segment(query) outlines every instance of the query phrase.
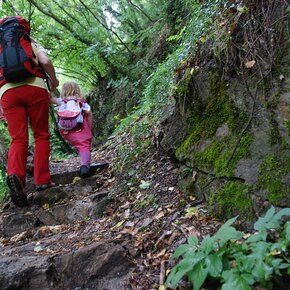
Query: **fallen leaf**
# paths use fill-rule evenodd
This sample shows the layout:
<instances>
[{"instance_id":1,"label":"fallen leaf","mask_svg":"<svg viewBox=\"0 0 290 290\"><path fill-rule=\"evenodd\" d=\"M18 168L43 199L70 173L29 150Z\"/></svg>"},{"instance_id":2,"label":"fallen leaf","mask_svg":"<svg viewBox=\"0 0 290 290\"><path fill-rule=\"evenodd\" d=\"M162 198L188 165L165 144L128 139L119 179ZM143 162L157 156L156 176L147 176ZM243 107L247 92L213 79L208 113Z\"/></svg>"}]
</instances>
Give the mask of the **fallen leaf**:
<instances>
[{"instance_id":1,"label":"fallen leaf","mask_svg":"<svg viewBox=\"0 0 290 290\"><path fill-rule=\"evenodd\" d=\"M115 181L115 177L112 178L107 180L108 182L109 183L113 183L111 182Z\"/></svg>"},{"instance_id":2,"label":"fallen leaf","mask_svg":"<svg viewBox=\"0 0 290 290\"><path fill-rule=\"evenodd\" d=\"M125 209L125 216L127 219L130 215L130 209L129 207L126 211Z\"/></svg>"},{"instance_id":3,"label":"fallen leaf","mask_svg":"<svg viewBox=\"0 0 290 290\"><path fill-rule=\"evenodd\" d=\"M161 211L157 213L154 217L155 220L157 220L163 217L165 216L163 215L165 215L163 211L161 209Z\"/></svg>"},{"instance_id":4,"label":"fallen leaf","mask_svg":"<svg viewBox=\"0 0 290 290\"><path fill-rule=\"evenodd\" d=\"M205 37L201 37L200 40L201 44L202 43L206 42L206 38Z\"/></svg>"},{"instance_id":5,"label":"fallen leaf","mask_svg":"<svg viewBox=\"0 0 290 290\"><path fill-rule=\"evenodd\" d=\"M236 28L237 26L237 24L238 23L234 22L230 24L229 33L230 34L232 34Z\"/></svg>"},{"instance_id":6,"label":"fallen leaf","mask_svg":"<svg viewBox=\"0 0 290 290\"><path fill-rule=\"evenodd\" d=\"M0 246L3 247L9 244L10 240L6 238L0 238Z\"/></svg>"},{"instance_id":7,"label":"fallen leaf","mask_svg":"<svg viewBox=\"0 0 290 290\"><path fill-rule=\"evenodd\" d=\"M197 171L194 171L193 169L192 176L192 181L194 182L196 179Z\"/></svg>"},{"instance_id":8,"label":"fallen leaf","mask_svg":"<svg viewBox=\"0 0 290 290\"><path fill-rule=\"evenodd\" d=\"M133 235L131 236L135 236L137 234L139 229L137 228L125 228L125 229L121 231L121 233Z\"/></svg>"},{"instance_id":9,"label":"fallen leaf","mask_svg":"<svg viewBox=\"0 0 290 290\"><path fill-rule=\"evenodd\" d=\"M47 209L51 206L47 203L43 205L42 207L43 209Z\"/></svg>"},{"instance_id":10,"label":"fallen leaf","mask_svg":"<svg viewBox=\"0 0 290 290\"><path fill-rule=\"evenodd\" d=\"M141 227L146 227L153 222L153 219L149 218L145 218L145 219Z\"/></svg>"},{"instance_id":11,"label":"fallen leaf","mask_svg":"<svg viewBox=\"0 0 290 290\"><path fill-rule=\"evenodd\" d=\"M201 233L193 226L189 227L187 227L186 230L187 230L189 235L193 235L199 238L200 236L201 238Z\"/></svg>"},{"instance_id":12,"label":"fallen leaf","mask_svg":"<svg viewBox=\"0 0 290 290\"><path fill-rule=\"evenodd\" d=\"M150 187L151 183L149 182L147 182L143 180L141 180L141 185L140 183L139 188L144 189L148 189Z\"/></svg>"},{"instance_id":13,"label":"fallen leaf","mask_svg":"<svg viewBox=\"0 0 290 290\"><path fill-rule=\"evenodd\" d=\"M133 227L134 226L134 222L129 221L125 223L125 226L128 227Z\"/></svg>"},{"instance_id":14,"label":"fallen leaf","mask_svg":"<svg viewBox=\"0 0 290 290\"><path fill-rule=\"evenodd\" d=\"M245 63L245 67L247 68L251 68L255 65L256 61L254 60L250 61L249 61Z\"/></svg>"},{"instance_id":15,"label":"fallen leaf","mask_svg":"<svg viewBox=\"0 0 290 290\"><path fill-rule=\"evenodd\" d=\"M156 183L154 187L154 189L158 187L160 184L158 183Z\"/></svg>"},{"instance_id":16,"label":"fallen leaf","mask_svg":"<svg viewBox=\"0 0 290 290\"><path fill-rule=\"evenodd\" d=\"M65 224L61 225L49 226L50 231L54 234L56 234L66 229L67 227L67 225L63 225Z\"/></svg>"},{"instance_id":17,"label":"fallen leaf","mask_svg":"<svg viewBox=\"0 0 290 290\"><path fill-rule=\"evenodd\" d=\"M112 231L113 230L121 226L122 226L125 221L126 220L124 220L119 222L114 226L112 227Z\"/></svg>"},{"instance_id":18,"label":"fallen leaf","mask_svg":"<svg viewBox=\"0 0 290 290\"><path fill-rule=\"evenodd\" d=\"M51 233L51 228L50 230L49 226L43 226L39 228L36 233L35 236L43 237L44 236Z\"/></svg>"},{"instance_id":19,"label":"fallen leaf","mask_svg":"<svg viewBox=\"0 0 290 290\"><path fill-rule=\"evenodd\" d=\"M198 216L198 209L194 207L190 207L186 209L186 218L190 218L194 216Z\"/></svg>"},{"instance_id":20,"label":"fallen leaf","mask_svg":"<svg viewBox=\"0 0 290 290\"><path fill-rule=\"evenodd\" d=\"M35 253L36 252L40 252L43 251L43 247L40 245L35 247L34 248Z\"/></svg>"},{"instance_id":21,"label":"fallen leaf","mask_svg":"<svg viewBox=\"0 0 290 290\"><path fill-rule=\"evenodd\" d=\"M238 6L237 9L238 12L243 13L247 12L248 10L249 9L245 6Z\"/></svg>"},{"instance_id":22,"label":"fallen leaf","mask_svg":"<svg viewBox=\"0 0 290 290\"><path fill-rule=\"evenodd\" d=\"M78 176L77 176L75 177L74 178L72 183L74 184L80 180L82 179Z\"/></svg>"},{"instance_id":23,"label":"fallen leaf","mask_svg":"<svg viewBox=\"0 0 290 290\"><path fill-rule=\"evenodd\" d=\"M154 259L158 259L156 258L163 257L164 256L167 250L166 249L162 249L160 252L153 256Z\"/></svg>"},{"instance_id":24,"label":"fallen leaf","mask_svg":"<svg viewBox=\"0 0 290 290\"><path fill-rule=\"evenodd\" d=\"M17 242L25 239L31 236L32 235L28 232L30 231L25 231L23 232L22 232L11 237L10 240L12 242Z\"/></svg>"}]
</instances>

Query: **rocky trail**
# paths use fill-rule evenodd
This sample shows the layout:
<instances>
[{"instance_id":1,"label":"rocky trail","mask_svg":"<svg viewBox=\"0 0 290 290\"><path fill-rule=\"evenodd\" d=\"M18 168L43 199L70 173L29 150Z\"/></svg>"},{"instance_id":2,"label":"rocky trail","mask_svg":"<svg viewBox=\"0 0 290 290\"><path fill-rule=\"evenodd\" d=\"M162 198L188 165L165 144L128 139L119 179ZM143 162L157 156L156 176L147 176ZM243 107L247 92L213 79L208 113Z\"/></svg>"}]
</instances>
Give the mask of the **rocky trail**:
<instances>
[{"instance_id":1,"label":"rocky trail","mask_svg":"<svg viewBox=\"0 0 290 290\"><path fill-rule=\"evenodd\" d=\"M206 205L192 197L184 195L179 190L183 168L154 148L138 155L129 173L123 169L124 174L117 174L114 169L116 145L121 142L130 145L133 141L128 136L121 138L113 138L105 145L97 151L93 152L93 176L86 179L79 179L77 170L78 158L73 158L63 161L51 161L52 179L57 183L56 187L40 192L36 192L31 182L27 184L30 205L25 208L18 208L8 201L2 205L0 220L0 289L36 289L98 289L102 290L135 289L162 289L168 269L175 264L170 258L176 247L185 242L189 234L194 234L201 238L206 234L215 232L219 223L207 215ZM27 171L31 173L31 166L27 165Z\"/></svg>"}]
</instances>

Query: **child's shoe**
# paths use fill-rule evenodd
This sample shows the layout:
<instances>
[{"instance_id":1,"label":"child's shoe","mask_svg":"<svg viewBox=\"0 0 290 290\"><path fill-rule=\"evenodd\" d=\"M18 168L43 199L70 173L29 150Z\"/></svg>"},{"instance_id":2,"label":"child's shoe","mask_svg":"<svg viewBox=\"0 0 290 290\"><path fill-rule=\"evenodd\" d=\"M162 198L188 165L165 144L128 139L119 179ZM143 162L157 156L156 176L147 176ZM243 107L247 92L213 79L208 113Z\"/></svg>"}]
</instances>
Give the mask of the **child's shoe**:
<instances>
[{"instance_id":1,"label":"child's shoe","mask_svg":"<svg viewBox=\"0 0 290 290\"><path fill-rule=\"evenodd\" d=\"M13 174L7 176L7 184L10 190L10 194L12 202L17 206L22 207L24 207L28 205L26 194L24 192L24 188L22 183L20 179L17 175Z\"/></svg>"},{"instance_id":2,"label":"child's shoe","mask_svg":"<svg viewBox=\"0 0 290 290\"><path fill-rule=\"evenodd\" d=\"M80 176L81 178L85 178L90 177L90 168L84 165L83 164L80 168Z\"/></svg>"}]
</instances>

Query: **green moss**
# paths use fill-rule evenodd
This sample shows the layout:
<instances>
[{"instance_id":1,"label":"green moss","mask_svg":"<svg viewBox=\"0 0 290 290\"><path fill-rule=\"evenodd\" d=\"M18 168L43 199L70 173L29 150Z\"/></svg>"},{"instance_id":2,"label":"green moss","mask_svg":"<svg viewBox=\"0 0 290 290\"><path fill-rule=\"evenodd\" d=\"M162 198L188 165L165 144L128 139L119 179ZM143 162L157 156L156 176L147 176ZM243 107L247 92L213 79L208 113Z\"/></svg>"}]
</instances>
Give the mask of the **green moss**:
<instances>
[{"instance_id":1,"label":"green moss","mask_svg":"<svg viewBox=\"0 0 290 290\"><path fill-rule=\"evenodd\" d=\"M210 171L213 167L214 169L214 164L222 154L224 146L223 145L221 141L214 140L205 150L201 151L194 152L191 159L193 164L197 166L198 168L202 168L206 171Z\"/></svg>"},{"instance_id":2,"label":"green moss","mask_svg":"<svg viewBox=\"0 0 290 290\"><path fill-rule=\"evenodd\" d=\"M195 131L191 133L187 138L179 147L176 151L176 155L180 160L185 159L183 160L188 159L189 155L190 157L190 152L192 151L193 147L194 144L198 141L200 137L198 131Z\"/></svg>"},{"instance_id":3,"label":"green moss","mask_svg":"<svg viewBox=\"0 0 290 290\"><path fill-rule=\"evenodd\" d=\"M281 136L279 131L278 124L274 117L274 113L272 111L270 114L270 132L269 141L270 145L281 144L282 140Z\"/></svg>"},{"instance_id":4,"label":"green moss","mask_svg":"<svg viewBox=\"0 0 290 290\"><path fill-rule=\"evenodd\" d=\"M205 107L204 113L202 117L203 121L203 137L208 138L213 136L220 125L228 121L232 111L232 105L229 99L227 91L227 86L225 82L221 80L220 76L218 72L212 72L209 78L210 82L211 96L209 96Z\"/></svg>"},{"instance_id":5,"label":"green moss","mask_svg":"<svg viewBox=\"0 0 290 290\"><path fill-rule=\"evenodd\" d=\"M180 192L187 196L193 196L195 192L194 185L194 180L193 182L192 177L189 177L184 179L180 181L179 180L178 187L180 191Z\"/></svg>"},{"instance_id":6,"label":"green moss","mask_svg":"<svg viewBox=\"0 0 290 290\"><path fill-rule=\"evenodd\" d=\"M181 81L179 82L177 87L176 88L176 92L175 92L179 98L183 98L189 93L190 89L190 85L189 85L191 78L192 77L190 68L186 68L185 71L184 75Z\"/></svg>"},{"instance_id":7,"label":"green moss","mask_svg":"<svg viewBox=\"0 0 290 290\"><path fill-rule=\"evenodd\" d=\"M269 196L269 201L273 204L279 204L283 198L287 197L287 194L289 194L289 185L283 182L283 178L290 170L290 156L277 157L272 155L267 157L263 160L260 166L260 174L258 182L260 187L268 192Z\"/></svg>"},{"instance_id":8,"label":"green moss","mask_svg":"<svg viewBox=\"0 0 290 290\"><path fill-rule=\"evenodd\" d=\"M253 138L249 133L242 137L240 143L231 159L228 165L228 161L232 154L234 148L238 140L232 135L224 138L220 140L215 140L210 143L207 148L202 151L191 152L191 162L197 167L206 171L214 171L215 176L233 176L233 172L235 168L238 161L247 155L249 151L249 147L252 142Z\"/></svg>"},{"instance_id":9,"label":"green moss","mask_svg":"<svg viewBox=\"0 0 290 290\"><path fill-rule=\"evenodd\" d=\"M187 112L185 121L188 126L188 137L179 147L176 151L176 156L181 160L187 160L194 166L207 172L211 172L215 177L219 177L223 176L232 177L238 161L242 158L247 156L249 152L249 147L253 140L253 136L249 133L244 135L241 139L233 155L234 149L239 139L239 134L244 126L248 119L248 115L244 112L240 112L234 105L228 95L227 88L227 84L222 80L217 72L212 72L209 77L210 89L211 95L199 101L197 96L194 104L187 107ZM234 213L244 212L246 216L252 207L250 199L248 195L248 186L238 182L228 182L218 193L213 195L212 201L217 200L222 212L229 217ZM226 123L229 129L225 137L213 138L218 128ZM200 187L206 186L211 178L205 178L201 181L199 177L197 182Z\"/></svg>"},{"instance_id":10,"label":"green moss","mask_svg":"<svg viewBox=\"0 0 290 290\"><path fill-rule=\"evenodd\" d=\"M200 175L196 181L197 184L199 188L203 189L205 187L211 182L213 177L208 175Z\"/></svg>"},{"instance_id":11,"label":"green moss","mask_svg":"<svg viewBox=\"0 0 290 290\"><path fill-rule=\"evenodd\" d=\"M217 192L212 194L209 201L211 205L218 204L218 211L217 213L225 218L229 218L239 214L249 220L253 217L253 213L252 202L250 196L250 190L249 186L243 183L236 181L230 181L222 186Z\"/></svg>"},{"instance_id":12,"label":"green moss","mask_svg":"<svg viewBox=\"0 0 290 290\"><path fill-rule=\"evenodd\" d=\"M243 125L246 124L249 118L249 116L244 112L242 112L238 111L238 109L234 107L232 107L232 114L230 115L228 120L227 123L229 127L229 129L233 131L233 132L238 131L245 126Z\"/></svg>"},{"instance_id":13,"label":"green moss","mask_svg":"<svg viewBox=\"0 0 290 290\"><path fill-rule=\"evenodd\" d=\"M285 128L286 126L288 136L290 136L290 121L288 120L286 121L285 122Z\"/></svg>"},{"instance_id":14,"label":"green moss","mask_svg":"<svg viewBox=\"0 0 290 290\"><path fill-rule=\"evenodd\" d=\"M290 136L290 120L286 120L285 123L285 127L287 131L288 136ZM290 104L288 107L288 114L290 114Z\"/></svg>"}]
</instances>

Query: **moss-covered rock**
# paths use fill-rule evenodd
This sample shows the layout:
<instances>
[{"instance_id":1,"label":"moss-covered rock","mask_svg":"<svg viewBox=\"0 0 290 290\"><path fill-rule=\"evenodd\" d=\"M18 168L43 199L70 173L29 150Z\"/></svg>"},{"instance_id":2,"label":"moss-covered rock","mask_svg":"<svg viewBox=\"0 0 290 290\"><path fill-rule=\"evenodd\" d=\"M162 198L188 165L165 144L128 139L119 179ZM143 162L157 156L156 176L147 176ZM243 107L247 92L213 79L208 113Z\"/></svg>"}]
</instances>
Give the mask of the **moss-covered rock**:
<instances>
[{"instance_id":1,"label":"moss-covered rock","mask_svg":"<svg viewBox=\"0 0 290 290\"><path fill-rule=\"evenodd\" d=\"M277 205L284 206L285 199L290 199L289 194L290 196L290 185L285 178L290 172L290 154L279 157L272 155L265 157L260 166L260 174L258 182L258 186L267 191L269 200L272 204Z\"/></svg>"},{"instance_id":2,"label":"moss-covered rock","mask_svg":"<svg viewBox=\"0 0 290 290\"><path fill-rule=\"evenodd\" d=\"M249 220L254 218L254 214L252 206L251 193L251 187L239 181L229 181L220 187L217 192L212 192L211 197L210 195L209 203L217 210L214 212L223 218L227 219L236 215L240 215L243 218Z\"/></svg>"},{"instance_id":3,"label":"moss-covered rock","mask_svg":"<svg viewBox=\"0 0 290 290\"><path fill-rule=\"evenodd\" d=\"M261 214L263 210L263 204L269 203L279 206L290 206L290 167L289 163L290 141L289 131L290 79L289 70L280 66L274 74L268 77L265 71L260 71L262 78L257 77L245 70L243 77L236 75L227 75L213 63L209 63L201 69L192 69L189 65L176 73L173 95L175 99L175 111L171 114L176 118L166 119L166 128L164 140L170 140L171 144L167 142L167 148L172 148L178 160L197 171L198 178L186 188L185 193L191 192L195 193L196 189L210 200L217 213L223 213L224 217L229 217L235 214L243 215L250 219L255 208L255 214ZM171 136L176 136L176 140L165 137L171 133L170 128L176 128L175 124L182 125L182 134L177 135L175 130ZM287 53L283 57L283 67L290 64L289 59L284 57Z\"/></svg>"},{"instance_id":4,"label":"moss-covered rock","mask_svg":"<svg viewBox=\"0 0 290 290\"><path fill-rule=\"evenodd\" d=\"M242 127L246 121L246 112L240 112L234 105L227 93L227 84L221 80L218 72L214 71L209 74L210 94L202 99L202 104L203 110L198 109L194 106L191 106L186 115L186 124L189 126L188 131L189 135L177 149L176 154L180 160L187 160L193 165L201 169L214 173L218 176L232 176L235 165L240 158L244 157L248 153L248 149L252 139L249 133L241 138L240 145L233 155L234 149L239 137L235 132ZM224 134L217 134L218 129L224 127ZM184 86L183 80L180 85ZM188 80L186 83L189 84Z\"/></svg>"},{"instance_id":5,"label":"moss-covered rock","mask_svg":"<svg viewBox=\"0 0 290 290\"><path fill-rule=\"evenodd\" d=\"M257 98L256 103L257 110L251 111L251 99L241 84L232 85L223 80L218 70L212 69L200 74L191 74L188 68L177 82L174 95L176 99L176 109L183 121L187 137L179 141L179 145L175 151L176 158L200 172L196 181L186 185L185 193L195 194L195 189L199 188L203 195L207 197L218 214L222 213L225 218L238 214L249 219L253 216L253 207L252 203L256 195L263 200L269 200L272 204L279 205L290 203L289 181L287 177L290 173L287 155L289 145L285 139L284 134L281 130L281 119L284 123L284 128L287 128L287 120L285 121L285 106L288 98L287 93L283 95L283 110L281 110L279 94L274 92L271 100L267 102L262 98ZM279 117L280 110L284 115ZM276 161L271 158L276 155Z\"/></svg>"}]
</instances>

